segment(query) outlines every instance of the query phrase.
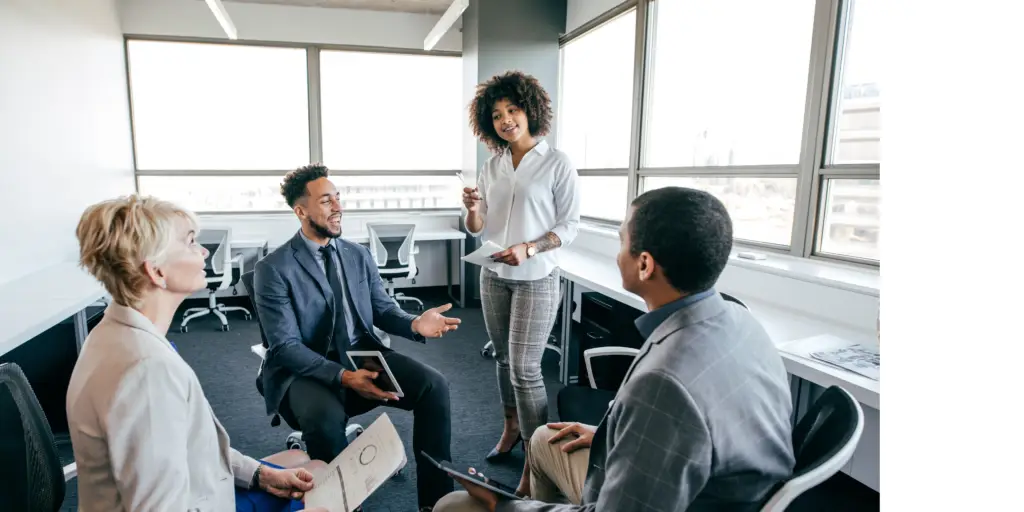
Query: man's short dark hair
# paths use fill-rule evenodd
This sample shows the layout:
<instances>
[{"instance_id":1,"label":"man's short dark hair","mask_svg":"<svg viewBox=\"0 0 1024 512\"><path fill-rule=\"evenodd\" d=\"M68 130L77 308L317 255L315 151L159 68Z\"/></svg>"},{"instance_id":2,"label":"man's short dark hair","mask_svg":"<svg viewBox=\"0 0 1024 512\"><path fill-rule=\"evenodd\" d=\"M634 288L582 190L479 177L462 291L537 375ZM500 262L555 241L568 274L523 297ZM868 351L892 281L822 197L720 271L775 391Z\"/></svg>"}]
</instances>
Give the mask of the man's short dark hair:
<instances>
[{"instance_id":1,"label":"man's short dark hair","mask_svg":"<svg viewBox=\"0 0 1024 512\"><path fill-rule=\"evenodd\" d=\"M493 152L500 153L510 144L500 137L494 128L492 113L495 103L503 99L522 109L528 120L528 130L532 136L543 136L549 133L553 116L553 111L549 95L534 76L518 71L508 71L477 86L476 94L469 108L470 124L474 134Z\"/></svg>"},{"instance_id":2,"label":"man's short dark hair","mask_svg":"<svg viewBox=\"0 0 1024 512\"><path fill-rule=\"evenodd\" d=\"M288 173L281 184L281 192L290 208L294 208L296 202L307 194L307 184L313 181L329 176L329 170L324 166L320 164L311 164L296 169Z\"/></svg>"},{"instance_id":3,"label":"man's short dark hair","mask_svg":"<svg viewBox=\"0 0 1024 512\"><path fill-rule=\"evenodd\" d=\"M731 219L723 203L707 192L683 187L668 187L645 192L631 203L635 209L627 227L630 240L630 252L634 257L645 251L651 254L656 263L662 268L668 281L675 289L685 293L697 293L713 287L727 264L732 247L733 234Z\"/></svg>"}]
</instances>

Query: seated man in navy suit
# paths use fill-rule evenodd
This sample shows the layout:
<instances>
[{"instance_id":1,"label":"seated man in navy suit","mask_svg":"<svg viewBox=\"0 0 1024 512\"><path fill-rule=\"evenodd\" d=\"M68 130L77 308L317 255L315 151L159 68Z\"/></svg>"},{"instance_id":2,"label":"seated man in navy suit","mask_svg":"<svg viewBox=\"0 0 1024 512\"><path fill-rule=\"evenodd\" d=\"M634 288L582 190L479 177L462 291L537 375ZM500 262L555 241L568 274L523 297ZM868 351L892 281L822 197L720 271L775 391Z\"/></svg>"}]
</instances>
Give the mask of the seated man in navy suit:
<instances>
[{"instance_id":1,"label":"seated man in navy suit","mask_svg":"<svg viewBox=\"0 0 1024 512\"><path fill-rule=\"evenodd\" d=\"M438 460L450 460L451 421L448 382L437 370L386 347L374 333L373 325L391 334L421 342L458 328L459 320L442 316L451 304L429 310L416 317L403 311L386 293L374 261L366 247L341 239L341 206L339 193L328 177L328 168L311 164L288 173L280 187L283 195L302 223L298 234L256 264L254 282L256 307L269 345L262 374L262 386L268 414L281 415L289 424L302 430L310 458L331 461L348 445L344 430L349 419L384 404L414 413L413 451L416 455L418 498L422 511L454 488L451 478L419 458L421 449ZM348 350L380 350L404 393L402 399L375 386L375 372L353 368L346 354Z\"/></svg>"}]
</instances>

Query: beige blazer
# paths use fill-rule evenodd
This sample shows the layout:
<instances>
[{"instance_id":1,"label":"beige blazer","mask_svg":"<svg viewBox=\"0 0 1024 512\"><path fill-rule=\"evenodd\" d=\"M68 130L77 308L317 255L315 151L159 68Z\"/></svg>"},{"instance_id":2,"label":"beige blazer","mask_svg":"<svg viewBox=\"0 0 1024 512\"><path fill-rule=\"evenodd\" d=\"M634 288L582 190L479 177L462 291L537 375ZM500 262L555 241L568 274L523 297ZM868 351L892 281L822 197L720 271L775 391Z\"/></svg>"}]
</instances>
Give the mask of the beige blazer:
<instances>
[{"instance_id":1,"label":"beige blazer","mask_svg":"<svg viewBox=\"0 0 1024 512\"><path fill-rule=\"evenodd\" d=\"M230 448L228 435L213 413L194 372L150 321L137 310L114 304L107 308L104 318L87 337L71 377L66 404L72 443L78 470L79 507L83 511L234 511L234 486L248 486L259 462Z\"/></svg>"}]
</instances>

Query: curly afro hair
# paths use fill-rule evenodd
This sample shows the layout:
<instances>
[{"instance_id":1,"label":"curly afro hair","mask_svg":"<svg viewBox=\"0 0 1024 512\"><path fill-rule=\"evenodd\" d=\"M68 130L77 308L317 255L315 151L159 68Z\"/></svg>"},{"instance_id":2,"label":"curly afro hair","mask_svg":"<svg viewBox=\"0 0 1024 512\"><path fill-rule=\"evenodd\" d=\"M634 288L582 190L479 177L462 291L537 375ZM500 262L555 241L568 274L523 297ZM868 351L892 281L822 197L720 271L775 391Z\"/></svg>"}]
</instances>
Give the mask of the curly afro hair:
<instances>
[{"instance_id":1,"label":"curly afro hair","mask_svg":"<svg viewBox=\"0 0 1024 512\"><path fill-rule=\"evenodd\" d=\"M477 92L469 108L470 122L474 135L492 151L496 153L502 152L509 144L495 132L492 114L494 104L503 99L521 108L527 117L529 133L534 136L543 136L549 133L553 115L550 97L535 77L518 71L509 71L501 75L497 75L477 86Z\"/></svg>"},{"instance_id":2,"label":"curly afro hair","mask_svg":"<svg viewBox=\"0 0 1024 512\"><path fill-rule=\"evenodd\" d=\"M297 201L307 194L307 184L313 181L329 176L329 171L325 166L318 164L312 164L295 169L287 173L281 185L281 192L290 208L294 208Z\"/></svg>"}]
</instances>

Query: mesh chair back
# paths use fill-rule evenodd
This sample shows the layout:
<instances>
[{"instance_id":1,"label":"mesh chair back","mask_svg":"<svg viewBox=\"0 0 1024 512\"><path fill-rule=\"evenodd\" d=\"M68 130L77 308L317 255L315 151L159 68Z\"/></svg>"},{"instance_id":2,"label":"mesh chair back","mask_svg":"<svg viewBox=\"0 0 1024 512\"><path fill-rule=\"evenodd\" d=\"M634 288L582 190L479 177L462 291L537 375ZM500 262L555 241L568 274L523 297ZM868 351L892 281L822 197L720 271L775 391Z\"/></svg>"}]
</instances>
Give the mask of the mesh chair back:
<instances>
[{"instance_id":1,"label":"mesh chair back","mask_svg":"<svg viewBox=\"0 0 1024 512\"><path fill-rule=\"evenodd\" d=\"M813 470L838 453L853 439L862 420L858 404L848 393L836 386L830 386L816 401L797 425L793 433L793 445L796 462L793 479Z\"/></svg>"},{"instance_id":2,"label":"mesh chair back","mask_svg":"<svg viewBox=\"0 0 1024 512\"><path fill-rule=\"evenodd\" d=\"M721 297L726 301L735 303L749 310L749 307L743 302L739 299L731 295L724 293L720 292Z\"/></svg>"},{"instance_id":3,"label":"mesh chair back","mask_svg":"<svg viewBox=\"0 0 1024 512\"><path fill-rule=\"evenodd\" d=\"M402 239L395 255L400 264L404 266L409 264L415 236L416 224L398 224L368 223L367 227L370 238L371 253L379 267L386 265L389 255L382 238Z\"/></svg>"},{"instance_id":4,"label":"mesh chair back","mask_svg":"<svg viewBox=\"0 0 1024 512\"><path fill-rule=\"evenodd\" d=\"M209 228L201 231L196 241L209 251L209 255L207 261L207 268L212 269L212 273L218 276L223 275L226 269L230 269L231 265L230 260L230 248L229 244L230 236L230 229L224 228Z\"/></svg>"},{"instance_id":5,"label":"mesh chair back","mask_svg":"<svg viewBox=\"0 0 1024 512\"><path fill-rule=\"evenodd\" d=\"M66 490L63 469L51 430L34 392L20 367L14 363L0 364L0 462L0 495L5 503L4 510L19 511L58 511L62 505Z\"/></svg>"}]
</instances>

